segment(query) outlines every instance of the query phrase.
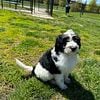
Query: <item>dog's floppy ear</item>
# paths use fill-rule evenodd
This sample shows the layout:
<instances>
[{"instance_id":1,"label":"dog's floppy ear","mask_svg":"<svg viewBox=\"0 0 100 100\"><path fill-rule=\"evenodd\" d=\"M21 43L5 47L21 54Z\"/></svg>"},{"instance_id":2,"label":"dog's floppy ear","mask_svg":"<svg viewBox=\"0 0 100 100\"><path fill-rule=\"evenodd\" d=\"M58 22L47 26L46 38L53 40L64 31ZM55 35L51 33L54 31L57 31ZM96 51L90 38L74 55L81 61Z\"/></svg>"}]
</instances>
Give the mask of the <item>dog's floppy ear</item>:
<instances>
[{"instance_id":1,"label":"dog's floppy ear","mask_svg":"<svg viewBox=\"0 0 100 100\"><path fill-rule=\"evenodd\" d=\"M78 35L79 41L79 50L81 47L81 40L79 36Z\"/></svg>"},{"instance_id":2,"label":"dog's floppy ear","mask_svg":"<svg viewBox=\"0 0 100 100\"><path fill-rule=\"evenodd\" d=\"M81 40L79 36L77 35L73 37L73 39L79 46L79 50L81 47Z\"/></svg>"},{"instance_id":3,"label":"dog's floppy ear","mask_svg":"<svg viewBox=\"0 0 100 100\"><path fill-rule=\"evenodd\" d=\"M55 46L55 50L57 54L59 51L62 51L63 45L63 37L64 36L60 35L56 38Z\"/></svg>"},{"instance_id":4,"label":"dog's floppy ear","mask_svg":"<svg viewBox=\"0 0 100 100\"><path fill-rule=\"evenodd\" d=\"M81 40L79 36L77 34L76 38L77 36L77 42L79 46L79 50L81 47Z\"/></svg>"}]
</instances>

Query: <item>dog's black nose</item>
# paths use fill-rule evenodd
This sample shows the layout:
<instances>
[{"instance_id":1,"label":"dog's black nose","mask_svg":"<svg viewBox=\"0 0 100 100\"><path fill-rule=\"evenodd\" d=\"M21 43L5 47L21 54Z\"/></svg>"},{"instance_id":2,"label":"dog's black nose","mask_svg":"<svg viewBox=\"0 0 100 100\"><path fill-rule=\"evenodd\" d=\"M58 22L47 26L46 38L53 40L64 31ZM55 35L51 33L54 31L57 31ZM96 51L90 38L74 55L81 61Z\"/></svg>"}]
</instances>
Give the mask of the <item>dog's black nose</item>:
<instances>
[{"instance_id":1,"label":"dog's black nose","mask_svg":"<svg viewBox=\"0 0 100 100\"><path fill-rule=\"evenodd\" d=\"M77 47L71 47L71 49L73 52L76 51Z\"/></svg>"}]
</instances>

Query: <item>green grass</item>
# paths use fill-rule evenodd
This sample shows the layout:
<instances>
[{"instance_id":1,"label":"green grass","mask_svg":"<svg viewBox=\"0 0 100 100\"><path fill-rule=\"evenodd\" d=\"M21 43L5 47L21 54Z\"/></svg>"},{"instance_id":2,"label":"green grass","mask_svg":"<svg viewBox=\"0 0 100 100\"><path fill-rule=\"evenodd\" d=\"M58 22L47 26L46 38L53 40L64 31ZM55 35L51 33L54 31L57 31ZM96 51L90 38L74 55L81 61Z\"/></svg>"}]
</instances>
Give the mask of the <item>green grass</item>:
<instances>
[{"instance_id":1,"label":"green grass","mask_svg":"<svg viewBox=\"0 0 100 100\"><path fill-rule=\"evenodd\" d=\"M4 10L0 10L0 100L6 100L4 99L13 100L66 100L100 100L100 46L100 15L96 14L85 14L81 17L80 18L79 13L71 13L71 17L67 17L62 11L55 11L53 15L54 19L44 19L28 16L23 14L19 12L15 12ZM71 74L72 82L69 86L69 87L66 91L62 91L58 89L58 88L47 83L44 83L40 81L33 76L33 77L28 79L23 79L22 76L28 73L21 69L16 65L14 58L18 58L25 63L29 65L35 65L39 58L46 50L54 45L55 40L56 36L65 31L70 28L71 28L79 34L81 38L82 44L81 50L80 53L80 61L76 68L75 69Z\"/></svg>"}]
</instances>

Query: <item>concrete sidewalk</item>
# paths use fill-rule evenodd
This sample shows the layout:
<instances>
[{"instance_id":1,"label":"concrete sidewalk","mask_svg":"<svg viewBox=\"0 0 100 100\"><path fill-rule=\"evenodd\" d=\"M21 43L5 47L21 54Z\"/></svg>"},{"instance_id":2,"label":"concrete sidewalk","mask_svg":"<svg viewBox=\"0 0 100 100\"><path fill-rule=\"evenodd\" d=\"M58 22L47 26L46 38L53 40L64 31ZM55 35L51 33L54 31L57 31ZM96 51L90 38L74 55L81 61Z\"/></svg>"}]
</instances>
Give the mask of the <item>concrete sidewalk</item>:
<instances>
[{"instance_id":1,"label":"concrete sidewalk","mask_svg":"<svg viewBox=\"0 0 100 100\"><path fill-rule=\"evenodd\" d=\"M39 8L35 7L35 12L34 9L32 15L30 10L20 9L16 9L7 7L3 7L3 9L15 11L22 12L28 15L34 16L37 17L49 19L53 19L54 18L50 16L46 11L46 9L41 8L37 9ZM28 6L25 7L28 8ZM0 7L2 10L1 6Z\"/></svg>"}]
</instances>

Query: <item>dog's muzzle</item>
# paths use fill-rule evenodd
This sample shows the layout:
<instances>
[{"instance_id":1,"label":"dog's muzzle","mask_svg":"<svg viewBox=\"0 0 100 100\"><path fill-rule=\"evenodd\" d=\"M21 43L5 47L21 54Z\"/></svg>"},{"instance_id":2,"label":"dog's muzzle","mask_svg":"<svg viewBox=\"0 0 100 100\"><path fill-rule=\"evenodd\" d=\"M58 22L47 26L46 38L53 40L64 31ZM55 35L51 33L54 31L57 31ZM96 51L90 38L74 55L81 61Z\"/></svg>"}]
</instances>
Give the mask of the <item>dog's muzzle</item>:
<instances>
[{"instance_id":1,"label":"dog's muzzle","mask_svg":"<svg viewBox=\"0 0 100 100\"><path fill-rule=\"evenodd\" d=\"M75 52L77 49L77 47L71 47L69 48L73 51L71 52Z\"/></svg>"}]
</instances>

